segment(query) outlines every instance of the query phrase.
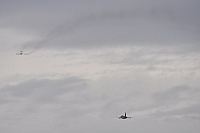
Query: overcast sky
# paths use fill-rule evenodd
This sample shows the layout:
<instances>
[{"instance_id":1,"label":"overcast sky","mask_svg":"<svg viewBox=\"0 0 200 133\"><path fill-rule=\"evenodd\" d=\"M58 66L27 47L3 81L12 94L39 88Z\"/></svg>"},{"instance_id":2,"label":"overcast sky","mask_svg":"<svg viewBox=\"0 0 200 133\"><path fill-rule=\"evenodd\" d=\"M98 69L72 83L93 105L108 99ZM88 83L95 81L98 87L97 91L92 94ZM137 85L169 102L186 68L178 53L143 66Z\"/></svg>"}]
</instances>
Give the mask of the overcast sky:
<instances>
[{"instance_id":1,"label":"overcast sky","mask_svg":"<svg viewBox=\"0 0 200 133\"><path fill-rule=\"evenodd\" d=\"M135 132L140 133L199 133L200 129L200 28L200 0L194 0L75 0L0 0L0 73L0 129L1 133L62 133L70 132L79 133L131 133ZM123 120L116 119L125 112L134 119ZM15 55L21 50L30 55Z\"/></svg>"}]
</instances>

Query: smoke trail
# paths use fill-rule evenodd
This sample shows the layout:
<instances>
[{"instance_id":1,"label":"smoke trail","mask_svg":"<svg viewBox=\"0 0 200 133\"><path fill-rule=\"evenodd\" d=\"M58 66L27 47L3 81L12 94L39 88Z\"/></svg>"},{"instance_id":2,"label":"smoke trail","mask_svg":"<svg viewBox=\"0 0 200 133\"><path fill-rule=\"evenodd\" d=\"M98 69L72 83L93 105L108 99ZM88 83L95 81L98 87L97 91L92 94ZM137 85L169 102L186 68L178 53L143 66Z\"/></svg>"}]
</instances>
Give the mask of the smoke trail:
<instances>
[{"instance_id":1,"label":"smoke trail","mask_svg":"<svg viewBox=\"0 0 200 133\"><path fill-rule=\"evenodd\" d=\"M104 20L106 19L111 20L115 20L131 18L135 17L135 18L143 16L145 17L147 16L151 16L151 18L153 14L155 15L155 13L152 13L151 14L147 13L148 11L146 13L142 12L138 12L138 10L132 10L130 11L112 12L103 12L95 14L92 14L80 17L72 21L68 21L60 25L55 27L55 28L42 38L42 40L35 42L30 42L24 45L23 48L23 49L30 48L31 46L32 52L31 50L30 54L35 52L36 51L41 48L45 48L48 43L49 42L50 42L54 39L62 35L67 35L79 30L80 28L84 26L88 26L89 24ZM157 11L157 15L163 15L163 13L164 12L161 12ZM164 13L165 15L166 13L166 12Z\"/></svg>"},{"instance_id":2,"label":"smoke trail","mask_svg":"<svg viewBox=\"0 0 200 133\"><path fill-rule=\"evenodd\" d=\"M35 52L36 51L41 48L44 48L48 43L49 42L58 37L62 35L67 35L79 30L81 27L86 26L87 26L92 23L106 19L121 19L131 17L134 15L134 12L130 12L130 11L128 12L104 12L96 14L92 14L88 15L75 19L76 20L66 22L58 26L57 26L40 40L41 41L33 41L25 44L22 48L23 50L28 49L32 49L32 52L31 50L30 54Z\"/></svg>"}]
</instances>

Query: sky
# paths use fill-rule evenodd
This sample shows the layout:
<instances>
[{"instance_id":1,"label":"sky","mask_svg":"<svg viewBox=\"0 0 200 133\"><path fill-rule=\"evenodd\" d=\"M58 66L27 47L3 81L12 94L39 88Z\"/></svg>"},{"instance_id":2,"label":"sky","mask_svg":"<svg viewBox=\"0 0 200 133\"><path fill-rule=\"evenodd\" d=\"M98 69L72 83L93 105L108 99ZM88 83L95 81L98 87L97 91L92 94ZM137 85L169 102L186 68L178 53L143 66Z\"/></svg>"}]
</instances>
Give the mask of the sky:
<instances>
[{"instance_id":1,"label":"sky","mask_svg":"<svg viewBox=\"0 0 200 133\"><path fill-rule=\"evenodd\" d=\"M200 28L200 0L83 0L33 0L0 0L0 73L0 129L1 133L62 133L70 132L79 133L119 133L123 132L128 133L189 133L198 133L200 129ZM121 120L117 118L125 113L135 118L125 120ZM28 55L15 55L21 50Z\"/></svg>"}]
</instances>

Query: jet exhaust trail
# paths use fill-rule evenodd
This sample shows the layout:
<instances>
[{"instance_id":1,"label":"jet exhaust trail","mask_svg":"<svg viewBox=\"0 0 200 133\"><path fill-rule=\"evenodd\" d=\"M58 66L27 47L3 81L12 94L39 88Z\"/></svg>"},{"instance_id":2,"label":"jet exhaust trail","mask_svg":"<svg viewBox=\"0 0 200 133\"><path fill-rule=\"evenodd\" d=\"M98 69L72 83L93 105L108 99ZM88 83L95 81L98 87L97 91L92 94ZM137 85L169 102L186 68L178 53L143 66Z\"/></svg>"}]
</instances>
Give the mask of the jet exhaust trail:
<instances>
[{"instance_id":1,"label":"jet exhaust trail","mask_svg":"<svg viewBox=\"0 0 200 133\"><path fill-rule=\"evenodd\" d=\"M22 47L22 50L31 49L32 49L30 53L31 54L38 50L42 48L45 48L48 44L48 43L62 35L68 35L74 32L79 30L81 27L86 26L89 24L95 23L95 22L107 19L109 20L133 18L134 17L136 18L142 15L140 14L142 14L145 16L151 16L155 14L148 13L148 14L143 12L139 12L135 10L136 11L130 11L112 12L104 12L93 14L86 15L78 18L72 21L68 21L58 26L57 26L40 40L41 41L33 41L26 44ZM160 13L160 15L163 15L163 13ZM160 12L157 13L158 17L159 17L158 13ZM164 14L167 14L165 11ZM167 16L169 17L169 13ZM138 15L139 13L140 15Z\"/></svg>"}]
</instances>

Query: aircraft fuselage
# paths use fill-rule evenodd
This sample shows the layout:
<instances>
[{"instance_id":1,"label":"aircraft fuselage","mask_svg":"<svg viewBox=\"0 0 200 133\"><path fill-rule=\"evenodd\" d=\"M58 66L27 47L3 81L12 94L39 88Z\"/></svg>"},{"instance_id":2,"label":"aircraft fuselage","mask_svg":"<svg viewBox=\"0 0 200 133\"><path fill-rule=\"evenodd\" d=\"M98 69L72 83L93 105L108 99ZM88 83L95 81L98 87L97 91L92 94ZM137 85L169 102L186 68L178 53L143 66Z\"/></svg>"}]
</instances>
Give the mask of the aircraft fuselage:
<instances>
[{"instance_id":1,"label":"aircraft fuselage","mask_svg":"<svg viewBox=\"0 0 200 133\"><path fill-rule=\"evenodd\" d=\"M131 117L127 117L125 112L125 115L121 115L121 116L117 118L122 119L133 118Z\"/></svg>"}]
</instances>

